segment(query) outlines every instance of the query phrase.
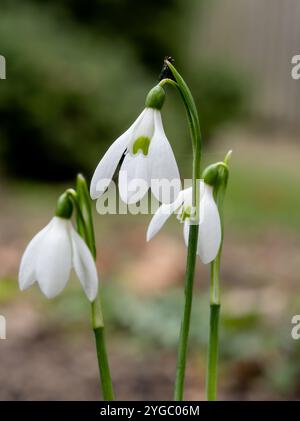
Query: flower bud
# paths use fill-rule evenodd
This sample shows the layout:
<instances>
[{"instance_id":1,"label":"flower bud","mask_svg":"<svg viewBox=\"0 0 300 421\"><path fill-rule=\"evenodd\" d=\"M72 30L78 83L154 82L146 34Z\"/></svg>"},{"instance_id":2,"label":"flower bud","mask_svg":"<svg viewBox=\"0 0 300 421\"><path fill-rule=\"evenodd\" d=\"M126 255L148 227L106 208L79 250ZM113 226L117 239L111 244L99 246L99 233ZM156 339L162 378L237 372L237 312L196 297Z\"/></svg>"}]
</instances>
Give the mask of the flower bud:
<instances>
[{"instance_id":1,"label":"flower bud","mask_svg":"<svg viewBox=\"0 0 300 421\"><path fill-rule=\"evenodd\" d=\"M202 174L202 177L205 183L211 186L215 186L218 182L219 176L219 163L214 163L216 164L212 164L205 168L205 169Z\"/></svg>"},{"instance_id":2,"label":"flower bud","mask_svg":"<svg viewBox=\"0 0 300 421\"><path fill-rule=\"evenodd\" d=\"M148 108L153 108L159 110L161 110L162 107L165 99L165 93L164 89L161 86L157 85L155 87L150 90L146 98L145 105Z\"/></svg>"},{"instance_id":3,"label":"flower bud","mask_svg":"<svg viewBox=\"0 0 300 421\"><path fill-rule=\"evenodd\" d=\"M57 205L55 215L58 217L66 219L70 219L72 215L73 209L73 205L72 201L67 193L65 191L59 198L57 202Z\"/></svg>"},{"instance_id":4,"label":"flower bud","mask_svg":"<svg viewBox=\"0 0 300 421\"><path fill-rule=\"evenodd\" d=\"M228 176L228 169L227 165L223 162L217 162L219 163L212 164L205 168L205 169L202 174L202 177L205 183L209 185L214 187L218 187L222 182L226 183Z\"/></svg>"}]
</instances>

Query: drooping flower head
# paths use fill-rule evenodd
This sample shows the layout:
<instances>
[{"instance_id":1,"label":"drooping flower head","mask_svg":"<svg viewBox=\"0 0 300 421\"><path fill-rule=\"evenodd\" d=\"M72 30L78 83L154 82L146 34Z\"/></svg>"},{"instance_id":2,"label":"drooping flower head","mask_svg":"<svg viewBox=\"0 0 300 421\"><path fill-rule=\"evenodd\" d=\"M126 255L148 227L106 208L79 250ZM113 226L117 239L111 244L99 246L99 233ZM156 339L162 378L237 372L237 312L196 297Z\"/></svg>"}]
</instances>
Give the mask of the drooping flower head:
<instances>
[{"instance_id":1,"label":"drooping flower head","mask_svg":"<svg viewBox=\"0 0 300 421\"><path fill-rule=\"evenodd\" d=\"M209 263L214 260L218 252L221 242L221 224L218 209L213 196L213 187L205 183L201 179L199 187L199 192L200 196L198 218L196 222L192 205L192 187L182 190L175 201L169 205L165 204L161 205L154 215L149 225L147 233L147 241L150 241L158 232L171 215L176 212L179 221L183 223L183 229L185 242L188 246L188 241L190 225L195 223L199 223L198 240L197 253L200 257L203 263Z\"/></svg>"},{"instance_id":2,"label":"drooping flower head","mask_svg":"<svg viewBox=\"0 0 300 421\"><path fill-rule=\"evenodd\" d=\"M184 237L186 245L188 244L190 225L195 223L199 225L198 233L197 252L204 264L212 262L216 257L222 244L222 224L219 211L221 209L228 180L229 173L228 164L233 151L229 151L223 162L218 162L205 168L202 174L203 180L199 180L199 207L198 212L192 207L192 188L188 188L180 192L177 198L173 203L161 205L154 215L149 225L147 233L147 241L151 240L163 226L172 213L177 213L179 221L184 224ZM217 196L218 204L214 201Z\"/></svg>"},{"instance_id":3,"label":"drooping flower head","mask_svg":"<svg viewBox=\"0 0 300 421\"><path fill-rule=\"evenodd\" d=\"M25 290L34 283L37 282L44 295L48 298L52 298L59 294L65 287L70 277L72 267L74 268L84 291L90 301L94 301L96 297L98 289L98 278L96 266L90 251L82 238L73 227L70 220L73 209L72 201L64 194L58 202L56 214L51 220L46 227L41 230L29 243L22 257L19 273L19 285L21 290Z\"/></svg>"},{"instance_id":4,"label":"drooping flower head","mask_svg":"<svg viewBox=\"0 0 300 421\"><path fill-rule=\"evenodd\" d=\"M150 187L155 197L164 203L170 203L176 198L180 190L180 177L176 161L171 147L165 134L162 122L160 111L164 103L165 95L163 88L158 85L149 92L146 99L145 108L136 120L127 131L120 136L109 148L99 163L96 169L91 182L90 191L92 199L97 199L102 195L109 185L120 161L125 152L125 157L120 169L119 176L119 189L120 195L123 201L128 204L135 203L142 199Z\"/></svg>"}]
</instances>

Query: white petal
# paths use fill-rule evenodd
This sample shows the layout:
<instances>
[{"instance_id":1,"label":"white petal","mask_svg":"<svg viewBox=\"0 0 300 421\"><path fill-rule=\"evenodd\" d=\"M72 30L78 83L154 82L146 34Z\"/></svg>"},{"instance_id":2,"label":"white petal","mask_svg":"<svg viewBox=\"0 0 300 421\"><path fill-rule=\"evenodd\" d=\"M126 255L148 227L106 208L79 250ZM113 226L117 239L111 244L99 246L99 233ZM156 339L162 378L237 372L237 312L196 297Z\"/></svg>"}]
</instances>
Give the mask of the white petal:
<instances>
[{"instance_id":1,"label":"white petal","mask_svg":"<svg viewBox=\"0 0 300 421\"><path fill-rule=\"evenodd\" d=\"M96 266L94 260L90 251L85 242L75 230L72 226L71 229L71 234L73 249L73 262L74 268L84 291L90 301L94 301L97 295L98 289L98 278Z\"/></svg>"},{"instance_id":2,"label":"white petal","mask_svg":"<svg viewBox=\"0 0 300 421\"><path fill-rule=\"evenodd\" d=\"M150 183L150 176L148 166L148 157L141 153L134 155L127 153L122 164L119 175L119 190L121 198L124 202L128 204L132 204L137 202L143 198L147 191L149 187Z\"/></svg>"},{"instance_id":3,"label":"white petal","mask_svg":"<svg viewBox=\"0 0 300 421\"><path fill-rule=\"evenodd\" d=\"M184 200L184 207L187 208L191 208L192 206L192 187L190 187L183 190Z\"/></svg>"},{"instance_id":4,"label":"white petal","mask_svg":"<svg viewBox=\"0 0 300 421\"><path fill-rule=\"evenodd\" d=\"M155 110L151 108L145 108L141 117L135 126L132 133L132 138L131 143L128 148L131 154L133 153L132 150L135 141L140 137L146 137L150 139L153 137L155 125L154 116L155 114ZM142 151L137 152L142 154Z\"/></svg>"},{"instance_id":5,"label":"white petal","mask_svg":"<svg viewBox=\"0 0 300 421\"><path fill-rule=\"evenodd\" d=\"M162 227L167 220L171 215L173 213L182 205L183 201L183 196L184 198L183 192L180 192L176 199L173 203L169 204L162 204L158 209L154 215L148 227L147 234L147 241L150 241L158 232Z\"/></svg>"},{"instance_id":6,"label":"white petal","mask_svg":"<svg viewBox=\"0 0 300 421\"><path fill-rule=\"evenodd\" d=\"M36 274L37 280L42 291L47 298L52 298L61 292L64 288L70 276L71 265L72 261L72 246L70 234L70 230L71 222L66 219L55 217L51 226L44 237L40 245L40 250L36 266Z\"/></svg>"},{"instance_id":7,"label":"white petal","mask_svg":"<svg viewBox=\"0 0 300 421\"><path fill-rule=\"evenodd\" d=\"M192 217L193 215L193 192L192 187L188 187L190 188L187 188L182 191L184 196L183 205L184 209L190 211ZM203 218L203 214L202 209L200 206L201 200L202 199L204 194L205 188L204 182L201 179L199 182L199 207L198 220L201 224Z\"/></svg>"},{"instance_id":8,"label":"white petal","mask_svg":"<svg viewBox=\"0 0 300 421\"><path fill-rule=\"evenodd\" d=\"M205 264L209 263L215 259L219 250L221 242L221 224L218 209L213 197L213 190L211 186L205 185L205 189L203 197L200 204L203 220L199 227L198 249L197 251L203 263Z\"/></svg>"},{"instance_id":9,"label":"white petal","mask_svg":"<svg viewBox=\"0 0 300 421\"><path fill-rule=\"evenodd\" d=\"M132 139L132 134L135 128L139 123L145 113L145 109L135 121L128 130L119 137L108 149L103 157L100 161L93 175L90 187L90 194L92 199L99 198L104 192L110 183L115 171L122 156L129 144Z\"/></svg>"},{"instance_id":10,"label":"white petal","mask_svg":"<svg viewBox=\"0 0 300 421\"><path fill-rule=\"evenodd\" d=\"M43 228L40 232L35 235L28 245L22 257L19 272L19 286L21 290L24 290L33 284L36 280L35 273L35 269L41 244L44 237L53 222L53 218L47 226Z\"/></svg>"},{"instance_id":11,"label":"white petal","mask_svg":"<svg viewBox=\"0 0 300 421\"><path fill-rule=\"evenodd\" d=\"M160 201L164 203L169 203L174 201L178 195L181 189L181 182L178 168L172 149L163 128L160 111L155 110L155 131L150 144L149 154L151 173L151 189L155 197ZM162 185L167 186L162 189Z\"/></svg>"},{"instance_id":12,"label":"white petal","mask_svg":"<svg viewBox=\"0 0 300 421\"><path fill-rule=\"evenodd\" d=\"M182 191L184 195L184 205L186 208L191 207L192 207L193 200L192 202L193 196L193 194L192 187L189 187L183 190ZM199 180L199 199L201 200L203 197L205 189L205 183L201 180Z\"/></svg>"},{"instance_id":13,"label":"white petal","mask_svg":"<svg viewBox=\"0 0 300 421\"><path fill-rule=\"evenodd\" d=\"M185 220L184 223L183 231L184 239L186 247L188 247L189 231L190 224L189 224L188 220Z\"/></svg>"}]
</instances>

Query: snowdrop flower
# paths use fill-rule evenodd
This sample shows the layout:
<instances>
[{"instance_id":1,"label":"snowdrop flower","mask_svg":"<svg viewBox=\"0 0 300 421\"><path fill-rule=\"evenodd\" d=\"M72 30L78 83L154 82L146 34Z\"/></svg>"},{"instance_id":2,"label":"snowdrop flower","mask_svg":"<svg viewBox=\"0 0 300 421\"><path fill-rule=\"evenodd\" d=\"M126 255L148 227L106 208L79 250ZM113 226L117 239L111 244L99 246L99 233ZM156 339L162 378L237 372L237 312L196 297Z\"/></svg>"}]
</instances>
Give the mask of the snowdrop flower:
<instances>
[{"instance_id":1,"label":"snowdrop flower","mask_svg":"<svg viewBox=\"0 0 300 421\"><path fill-rule=\"evenodd\" d=\"M84 291L88 298L91 302L95 300L98 288L98 276L94 260L85 242L73 227L70 218L74 207L70 203L66 208L62 202L66 202L66 198L61 195L62 201L58 205L56 215L29 243L22 257L19 273L19 285L21 290L25 290L36 281L44 295L48 298L52 298L59 294L65 287L70 276L71 268L74 268Z\"/></svg>"},{"instance_id":2,"label":"snowdrop flower","mask_svg":"<svg viewBox=\"0 0 300 421\"><path fill-rule=\"evenodd\" d=\"M199 228L197 252L204 264L209 263L214 260L217 255L221 242L221 224L218 209L213 196L213 187L201 181L199 191L200 195L199 206ZM172 213L177 212L178 218L184 225L184 237L186 245L188 245L189 227L193 223L192 206L192 189L191 187L180 192L176 200L172 203L167 205L165 204L161 205L154 215L149 225L147 233L147 241L150 241L162 227Z\"/></svg>"},{"instance_id":3,"label":"snowdrop flower","mask_svg":"<svg viewBox=\"0 0 300 421\"><path fill-rule=\"evenodd\" d=\"M129 129L114 142L107 151L101 160L96 169L91 182L90 191L92 199L96 199L100 197L109 185L120 161L125 152L125 157L120 169L119 176L119 189L120 195L123 201L128 204L135 203L142 199L150 187L152 192L156 198L164 203L170 203L176 198L181 188L179 172L173 152L164 131L160 111L164 102L165 94L163 88L158 85L149 92L146 101L146 107Z\"/></svg>"}]
</instances>

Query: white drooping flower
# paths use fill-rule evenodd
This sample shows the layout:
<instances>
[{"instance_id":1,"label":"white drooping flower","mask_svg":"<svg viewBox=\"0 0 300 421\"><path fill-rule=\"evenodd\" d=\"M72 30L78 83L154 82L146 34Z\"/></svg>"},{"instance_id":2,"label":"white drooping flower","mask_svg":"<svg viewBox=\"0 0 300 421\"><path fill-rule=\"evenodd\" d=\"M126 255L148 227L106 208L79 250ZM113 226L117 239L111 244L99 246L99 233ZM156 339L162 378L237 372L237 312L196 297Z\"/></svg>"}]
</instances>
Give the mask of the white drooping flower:
<instances>
[{"instance_id":1,"label":"white drooping flower","mask_svg":"<svg viewBox=\"0 0 300 421\"><path fill-rule=\"evenodd\" d=\"M213 196L213 187L201 181L199 191L200 195L199 206L199 228L197 252L204 264L209 263L215 259L219 250L221 243L221 223L218 209ZM162 227L172 213L178 213L178 218L184 225L184 237L186 245L188 245L189 230L190 226L193 222L192 213L192 188L188 188L180 192L177 198L173 203L161 205L154 215L149 225L147 232L147 241L150 241Z\"/></svg>"},{"instance_id":2,"label":"white drooping flower","mask_svg":"<svg viewBox=\"0 0 300 421\"><path fill-rule=\"evenodd\" d=\"M98 277L96 267L92 255L85 242L75 230L72 225L70 219L55 216L44 229L41 230L29 243L22 257L19 273L19 285L21 290L25 290L36 281L44 295L48 298L52 298L59 294L65 287L70 277L71 268L74 268L84 291L90 301L94 301L96 297L98 289Z\"/></svg>"},{"instance_id":3,"label":"white drooping flower","mask_svg":"<svg viewBox=\"0 0 300 421\"><path fill-rule=\"evenodd\" d=\"M91 182L90 191L92 199L97 199L102 195L109 185L112 179L118 165L125 152L125 157L122 163L119 174L119 189L120 195L123 201L128 204L132 204L141 200L150 187L155 197L164 203L171 203L177 196L181 187L179 172L173 152L168 140L165 134L162 122L160 110L162 106L165 94L162 88L158 86L150 91L146 101L146 107L129 129L114 142L107 151L101 160L96 169Z\"/></svg>"}]
</instances>

